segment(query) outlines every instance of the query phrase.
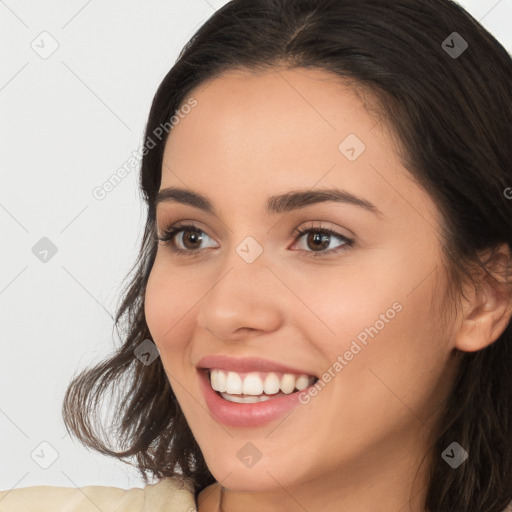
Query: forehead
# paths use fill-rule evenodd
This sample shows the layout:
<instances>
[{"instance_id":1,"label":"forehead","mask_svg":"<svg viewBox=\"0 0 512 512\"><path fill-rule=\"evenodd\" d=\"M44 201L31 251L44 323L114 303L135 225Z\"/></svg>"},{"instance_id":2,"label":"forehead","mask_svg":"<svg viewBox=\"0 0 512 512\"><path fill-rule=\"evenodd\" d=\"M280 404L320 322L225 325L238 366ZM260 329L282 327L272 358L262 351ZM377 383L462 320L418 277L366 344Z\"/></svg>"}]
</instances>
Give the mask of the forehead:
<instances>
[{"instance_id":1,"label":"forehead","mask_svg":"<svg viewBox=\"0 0 512 512\"><path fill-rule=\"evenodd\" d=\"M200 85L188 95L198 102L172 130L165 146L161 187L184 185L225 201L227 195L246 199L250 196L266 197L293 188L312 188L316 186L340 187L366 197L383 211L394 209L399 216L411 208L411 201L427 201L426 207L432 207L424 191L417 186L400 163L387 129L372 112L368 111L358 95L330 72L310 69L273 69L260 72L230 71ZM347 158L347 146L353 146L357 153L355 159Z\"/></svg>"},{"instance_id":2,"label":"forehead","mask_svg":"<svg viewBox=\"0 0 512 512\"><path fill-rule=\"evenodd\" d=\"M300 158L301 151L312 147L311 141L324 140L318 151L338 146L337 141L354 132L362 139L375 125L378 119L367 111L358 96L333 74L323 70L297 69L281 69L277 68L259 72L232 70L202 84L190 93L197 100L197 105L172 131L168 141L169 150L178 149L185 138L201 139L201 148L213 140L217 148L225 150L241 149L245 146L275 147L283 152L288 149L288 143L305 141L310 142L305 146L295 146L292 151Z\"/></svg>"}]
</instances>

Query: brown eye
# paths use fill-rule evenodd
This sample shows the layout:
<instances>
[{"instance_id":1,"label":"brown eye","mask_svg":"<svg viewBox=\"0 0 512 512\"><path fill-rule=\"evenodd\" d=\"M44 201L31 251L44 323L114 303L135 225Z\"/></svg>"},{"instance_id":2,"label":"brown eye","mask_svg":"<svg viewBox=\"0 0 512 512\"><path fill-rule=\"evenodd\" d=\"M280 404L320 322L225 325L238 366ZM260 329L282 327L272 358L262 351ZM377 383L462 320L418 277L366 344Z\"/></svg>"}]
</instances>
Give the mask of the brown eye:
<instances>
[{"instance_id":1,"label":"brown eye","mask_svg":"<svg viewBox=\"0 0 512 512\"><path fill-rule=\"evenodd\" d=\"M306 239L307 246L313 248L314 251L318 250L327 249L329 245L330 235L322 233L310 231Z\"/></svg>"},{"instance_id":2,"label":"brown eye","mask_svg":"<svg viewBox=\"0 0 512 512\"><path fill-rule=\"evenodd\" d=\"M166 244L172 252L192 255L199 254L202 248L201 243L210 238L205 232L192 225L179 226L175 225L167 229L158 239Z\"/></svg>"},{"instance_id":3,"label":"brown eye","mask_svg":"<svg viewBox=\"0 0 512 512\"><path fill-rule=\"evenodd\" d=\"M183 235L181 238L181 242L184 246L185 249L197 249L197 247L202 241L203 237L199 231L195 230L188 230L184 229L180 231Z\"/></svg>"},{"instance_id":4,"label":"brown eye","mask_svg":"<svg viewBox=\"0 0 512 512\"><path fill-rule=\"evenodd\" d=\"M349 249L354 243L354 241L335 231L327 228L312 227L305 229L296 229L295 232L298 233L296 240L304 239L304 244L298 244L300 249L304 252L309 253L313 257L326 255ZM337 238L342 243L332 247L331 242Z\"/></svg>"}]
</instances>

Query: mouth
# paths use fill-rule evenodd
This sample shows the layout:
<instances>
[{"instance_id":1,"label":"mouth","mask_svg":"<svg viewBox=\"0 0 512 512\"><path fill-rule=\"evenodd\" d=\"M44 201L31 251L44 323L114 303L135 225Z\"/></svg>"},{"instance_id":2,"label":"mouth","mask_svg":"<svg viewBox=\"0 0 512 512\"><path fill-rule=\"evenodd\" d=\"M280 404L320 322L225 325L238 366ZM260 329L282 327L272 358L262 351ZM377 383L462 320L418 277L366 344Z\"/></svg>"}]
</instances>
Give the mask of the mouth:
<instances>
[{"instance_id":1,"label":"mouth","mask_svg":"<svg viewBox=\"0 0 512 512\"><path fill-rule=\"evenodd\" d=\"M300 394L308 393L310 389L319 379L316 375L310 374L305 369L288 366L279 362L255 357L240 358L220 354L203 357L196 365L200 385L208 411L213 419L228 426L243 428L250 428L262 426L288 413L302 403Z\"/></svg>"},{"instance_id":2,"label":"mouth","mask_svg":"<svg viewBox=\"0 0 512 512\"><path fill-rule=\"evenodd\" d=\"M282 396L298 393L319 381L316 376L303 373L299 374L282 372L238 372L217 368L203 369L213 391L226 401L245 404L261 402L275 399Z\"/></svg>"}]
</instances>

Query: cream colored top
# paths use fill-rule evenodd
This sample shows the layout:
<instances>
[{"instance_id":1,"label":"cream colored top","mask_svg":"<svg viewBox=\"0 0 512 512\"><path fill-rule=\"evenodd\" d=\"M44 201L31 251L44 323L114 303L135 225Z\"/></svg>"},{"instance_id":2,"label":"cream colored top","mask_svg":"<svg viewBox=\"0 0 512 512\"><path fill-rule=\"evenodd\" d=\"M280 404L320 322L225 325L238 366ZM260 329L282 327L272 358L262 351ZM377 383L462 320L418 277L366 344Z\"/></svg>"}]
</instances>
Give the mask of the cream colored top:
<instances>
[{"instance_id":1,"label":"cream colored top","mask_svg":"<svg viewBox=\"0 0 512 512\"><path fill-rule=\"evenodd\" d=\"M142 488L131 488L127 490L121 488L104 486L87 486L76 488L53 486L36 486L0 491L0 512L150 512L196 512L196 504L194 496L192 483L188 480L183 486L177 477L166 477L154 484L149 484Z\"/></svg>"},{"instance_id":2,"label":"cream colored top","mask_svg":"<svg viewBox=\"0 0 512 512\"><path fill-rule=\"evenodd\" d=\"M167 477L154 484L148 484L144 489L134 488L126 490L121 488L104 486L87 486L79 488L73 488L53 486L35 486L4 491L0 491L0 512L197 512L192 483L188 479L183 486L178 478L172 477ZM211 498L216 502L213 510L217 510L217 503L219 498L217 486L212 486ZM504 512L512 512L512 504Z\"/></svg>"}]
</instances>

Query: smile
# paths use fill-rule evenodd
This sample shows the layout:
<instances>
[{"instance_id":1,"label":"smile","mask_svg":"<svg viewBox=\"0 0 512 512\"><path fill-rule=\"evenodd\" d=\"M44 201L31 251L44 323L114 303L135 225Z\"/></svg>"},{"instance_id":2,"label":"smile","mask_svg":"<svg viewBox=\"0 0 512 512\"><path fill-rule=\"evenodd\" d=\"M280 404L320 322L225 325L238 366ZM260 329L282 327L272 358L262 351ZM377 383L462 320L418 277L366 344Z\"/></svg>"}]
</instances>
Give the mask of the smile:
<instances>
[{"instance_id":1,"label":"smile","mask_svg":"<svg viewBox=\"0 0 512 512\"><path fill-rule=\"evenodd\" d=\"M265 401L305 389L316 381L316 377L305 374L297 374L278 372L256 372L242 373L213 368L208 371L209 382L213 390L218 392L223 399L231 402L242 403L253 403Z\"/></svg>"}]
</instances>

